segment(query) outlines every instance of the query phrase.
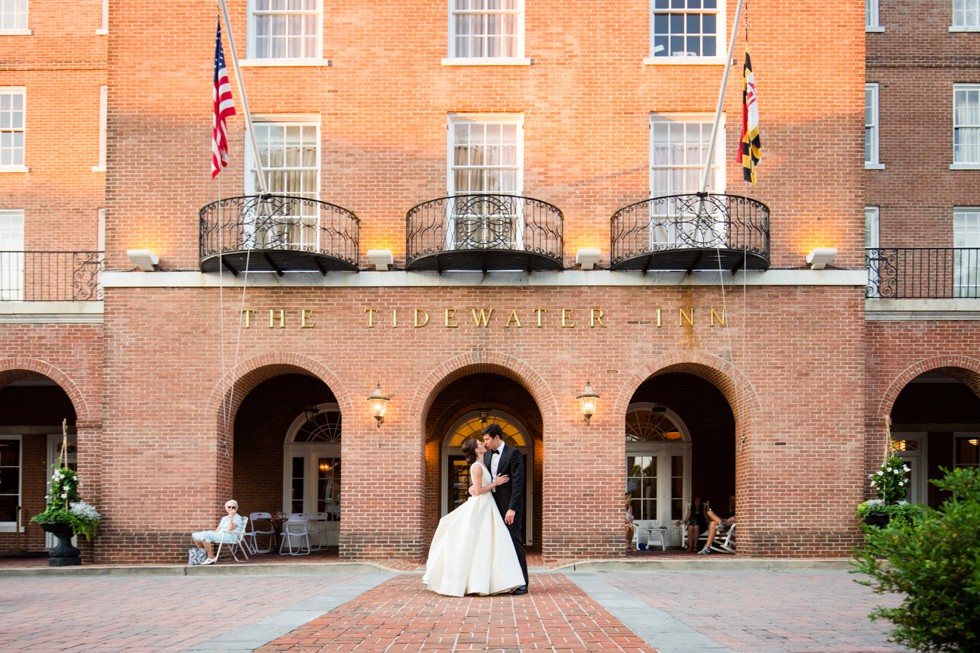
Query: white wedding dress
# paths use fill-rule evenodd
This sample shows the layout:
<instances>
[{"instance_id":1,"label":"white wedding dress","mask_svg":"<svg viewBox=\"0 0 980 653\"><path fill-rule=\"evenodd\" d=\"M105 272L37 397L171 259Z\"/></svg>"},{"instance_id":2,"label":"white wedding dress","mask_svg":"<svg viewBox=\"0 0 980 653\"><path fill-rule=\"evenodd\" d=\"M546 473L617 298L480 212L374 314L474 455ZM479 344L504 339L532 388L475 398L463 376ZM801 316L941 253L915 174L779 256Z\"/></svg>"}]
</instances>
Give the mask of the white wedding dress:
<instances>
[{"instance_id":1,"label":"white wedding dress","mask_svg":"<svg viewBox=\"0 0 980 653\"><path fill-rule=\"evenodd\" d=\"M488 595L506 592L526 583L508 530L494 502L491 491L477 496L470 496L466 502L441 519L431 544L423 581L430 590L443 595L460 597L466 594ZM474 462L470 473L482 473L484 487L491 482L490 472L481 462Z\"/></svg>"}]
</instances>

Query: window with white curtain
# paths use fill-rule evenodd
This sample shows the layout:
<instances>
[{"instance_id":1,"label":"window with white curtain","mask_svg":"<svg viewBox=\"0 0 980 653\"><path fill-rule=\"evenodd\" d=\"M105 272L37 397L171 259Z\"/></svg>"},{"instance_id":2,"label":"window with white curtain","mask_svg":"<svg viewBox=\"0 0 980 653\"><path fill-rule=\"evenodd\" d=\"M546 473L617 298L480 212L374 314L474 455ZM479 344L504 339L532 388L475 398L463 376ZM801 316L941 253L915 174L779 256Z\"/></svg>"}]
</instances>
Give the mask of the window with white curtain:
<instances>
[{"instance_id":1,"label":"window with white curtain","mask_svg":"<svg viewBox=\"0 0 980 653\"><path fill-rule=\"evenodd\" d=\"M719 58L723 64L724 34L724 2L717 0L651 0L650 58L658 63L673 59L708 58Z\"/></svg>"},{"instance_id":2,"label":"window with white curtain","mask_svg":"<svg viewBox=\"0 0 980 653\"><path fill-rule=\"evenodd\" d=\"M0 210L0 301L22 301L24 292L24 210Z\"/></svg>"},{"instance_id":3,"label":"window with white curtain","mask_svg":"<svg viewBox=\"0 0 980 653\"><path fill-rule=\"evenodd\" d=\"M523 201L498 196L521 196L523 191L523 116L516 114L464 115L452 113L449 117L448 195L452 196L488 194L499 197L484 199L471 197L456 199L448 206L447 245L450 249L469 248L508 248L520 246L523 240Z\"/></svg>"},{"instance_id":4,"label":"window with white curtain","mask_svg":"<svg viewBox=\"0 0 980 653\"><path fill-rule=\"evenodd\" d=\"M954 209L954 292L954 297L963 298L980 298L980 256L980 207L963 207Z\"/></svg>"},{"instance_id":5,"label":"window with white curtain","mask_svg":"<svg viewBox=\"0 0 980 653\"><path fill-rule=\"evenodd\" d=\"M322 0L249 0L247 55L249 59L284 60L318 60L322 58Z\"/></svg>"},{"instance_id":6,"label":"window with white curtain","mask_svg":"<svg viewBox=\"0 0 980 653\"><path fill-rule=\"evenodd\" d=\"M878 0L866 0L866 31L881 31L881 27L879 23L879 4Z\"/></svg>"},{"instance_id":7,"label":"window with white curtain","mask_svg":"<svg viewBox=\"0 0 980 653\"><path fill-rule=\"evenodd\" d=\"M980 30L980 0L953 0L952 7L952 22L951 31L969 31Z\"/></svg>"},{"instance_id":8,"label":"window with white curtain","mask_svg":"<svg viewBox=\"0 0 980 653\"><path fill-rule=\"evenodd\" d=\"M954 86L953 111L953 164L963 164L972 167L980 166L980 84L958 84Z\"/></svg>"},{"instance_id":9,"label":"window with white curtain","mask_svg":"<svg viewBox=\"0 0 980 653\"><path fill-rule=\"evenodd\" d=\"M866 297L875 298L880 295L880 272L881 258L878 251L880 241L879 206L865 206L865 237L866 261L869 271L869 277Z\"/></svg>"},{"instance_id":10,"label":"window with white curtain","mask_svg":"<svg viewBox=\"0 0 980 653\"><path fill-rule=\"evenodd\" d=\"M24 166L25 147L24 143L25 131L25 101L26 89L21 88L0 88L0 171L7 170L20 171Z\"/></svg>"},{"instance_id":11,"label":"window with white curtain","mask_svg":"<svg viewBox=\"0 0 980 653\"><path fill-rule=\"evenodd\" d=\"M665 198L650 203L650 240L652 249L670 248L678 245L678 236L687 235L692 242L709 243L724 238L723 216L717 216L718 220L712 228L713 233L701 233L705 225L696 223L689 209L690 204L682 199L672 199L668 196L693 194L700 191L705 167L709 162L708 153L714 116L710 114L651 114L650 137L650 198ZM721 144L725 143L724 116L722 116L714 152L710 160L707 191L712 194L723 194L725 190L725 167Z\"/></svg>"},{"instance_id":12,"label":"window with white curtain","mask_svg":"<svg viewBox=\"0 0 980 653\"><path fill-rule=\"evenodd\" d=\"M495 59L508 60L519 59L524 56L524 0L449 0L449 22L448 55L450 59Z\"/></svg>"},{"instance_id":13,"label":"window with white curtain","mask_svg":"<svg viewBox=\"0 0 980 653\"><path fill-rule=\"evenodd\" d=\"M865 166L871 168L881 167L879 159L879 87L877 83L867 83L866 91Z\"/></svg>"},{"instance_id":14,"label":"window with white curtain","mask_svg":"<svg viewBox=\"0 0 980 653\"><path fill-rule=\"evenodd\" d=\"M8 33L14 33L14 34L26 32L28 28L28 0L0 0L0 34Z\"/></svg>"},{"instance_id":15,"label":"window with white curtain","mask_svg":"<svg viewBox=\"0 0 980 653\"><path fill-rule=\"evenodd\" d=\"M269 194L318 200L320 188L320 142L318 121L264 121L253 117L254 136L261 158L262 166ZM263 204L259 203L254 226L246 225L246 230L254 234L257 247L272 246L294 249L317 250L319 241L319 207L312 203L291 203L287 212L278 212L273 220L264 219ZM254 196L261 192L251 147L246 147L247 164L246 193Z\"/></svg>"}]
</instances>

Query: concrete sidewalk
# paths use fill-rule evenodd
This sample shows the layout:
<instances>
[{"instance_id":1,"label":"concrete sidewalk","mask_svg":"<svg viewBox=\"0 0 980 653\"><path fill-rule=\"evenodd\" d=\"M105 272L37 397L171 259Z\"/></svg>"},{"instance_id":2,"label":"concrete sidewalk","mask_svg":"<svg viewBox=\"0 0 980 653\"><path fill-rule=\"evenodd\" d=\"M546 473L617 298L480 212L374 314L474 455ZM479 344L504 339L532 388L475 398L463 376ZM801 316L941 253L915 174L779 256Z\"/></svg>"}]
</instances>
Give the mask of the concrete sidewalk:
<instances>
[{"instance_id":1,"label":"concrete sidewalk","mask_svg":"<svg viewBox=\"0 0 980 653\"><path fill-rule=\"evenodd\" d=\"M91 576L79 573L37 574L0 578L0 630L4 650L17 651L432 651L616 651L789 653L802 652L888 652L905 650L885 642L886 624L869 622L866 616L874 605L898 603L897 597L877 597L843 569L813 570L806 564L786 571L756 570L761 562L728 558L673 571L654 570L641 565L589 563L562 570L533 569L529 595L521 596L447 598L424 590L420 573L338 565L249 566L223 565L184 573L186 568L129 568Z\"/></svg>"}]
</instances>

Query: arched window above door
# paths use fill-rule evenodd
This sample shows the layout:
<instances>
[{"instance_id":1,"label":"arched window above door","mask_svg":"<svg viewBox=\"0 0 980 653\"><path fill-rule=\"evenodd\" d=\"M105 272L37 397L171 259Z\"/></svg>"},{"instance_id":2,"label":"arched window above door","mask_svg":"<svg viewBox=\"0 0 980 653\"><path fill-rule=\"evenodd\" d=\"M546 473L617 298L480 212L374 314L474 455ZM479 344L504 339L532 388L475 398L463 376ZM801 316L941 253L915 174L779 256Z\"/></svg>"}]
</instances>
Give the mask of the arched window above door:
<instances>
[{"instance_id":1,"label":"arched window above door","mask_svg":"<svg viewBox=\"0 0 980 653\"><path fill-rule=\"evenodd\" d=\"M342 436L341 414L336 404L323 404L316 407L317 412L311 416L307 414L297 428L294 421L294 430L289 441L297 443L340 443Z\"/></svg>"},{"instance_id":2,"label":"arched window above door","mask_svg":"<svg viewBox=\"0 0 980 653\"><path fill-rule=\"evenodd\" d=\"M508 420L500 419L492 419L486 422L482 421L479 416L474 416L459 424L449 439L447 447L461 447L464 441L469 438L482 438L481 433L484 427L491 421L498 424L502 428L504 441L507 445L521 448L527 446L526 439L520 429Z\"/></svg>"},{"instance_id":3,"label":"arched window above door","mask_svg":"<svg viewBox=\"0 0 980 653\"><path fill-rule=\"evenodd\" d=\"M674 414L665 407L650 403L637 403L631 405L626 415L625 442L686 442L691 441L686 428Z\"/></svg>"}]
</instances>

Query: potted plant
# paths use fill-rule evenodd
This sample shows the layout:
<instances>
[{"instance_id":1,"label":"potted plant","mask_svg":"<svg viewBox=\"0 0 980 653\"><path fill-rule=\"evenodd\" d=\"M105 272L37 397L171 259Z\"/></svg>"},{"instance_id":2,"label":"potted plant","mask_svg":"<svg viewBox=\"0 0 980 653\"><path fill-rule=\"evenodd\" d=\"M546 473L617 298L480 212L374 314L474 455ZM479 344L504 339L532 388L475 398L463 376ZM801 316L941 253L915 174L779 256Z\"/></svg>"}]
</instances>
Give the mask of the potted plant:
<instances>
[{"instance_id":1,"label":"potted plant","mask_svg":"<svg viewBox=\"0 0 980 653\"><path fill-rule=\"evenodd\" d=\"M92 506L81 500L78 489L80 482L75 471L61 463L53 466L53 471L46 500L49 502L45 510L30 520L57 537L57 544L49 553L49 566L68 566L81 564L79 550L71 544L72 535L84 535L88 541L96 534L101 518L97 510Z\"/></svg>"},{"instance_id":2,"label":"potted plant","mask_svg":"<svg viewBox=\"0 0 980 653\"><path fill-rule=\"evenodd\" d=\"M879 469L870 475L870 486L876 490L878 498L862 502L858 507L858 514L867 525L881 528L887 526L892 519L912 520L921 514L921 506L909 504L905 499L907 486L909 482L906 474L910 469L899 456L890 455Z\"/></svg>"}]
</instances>

